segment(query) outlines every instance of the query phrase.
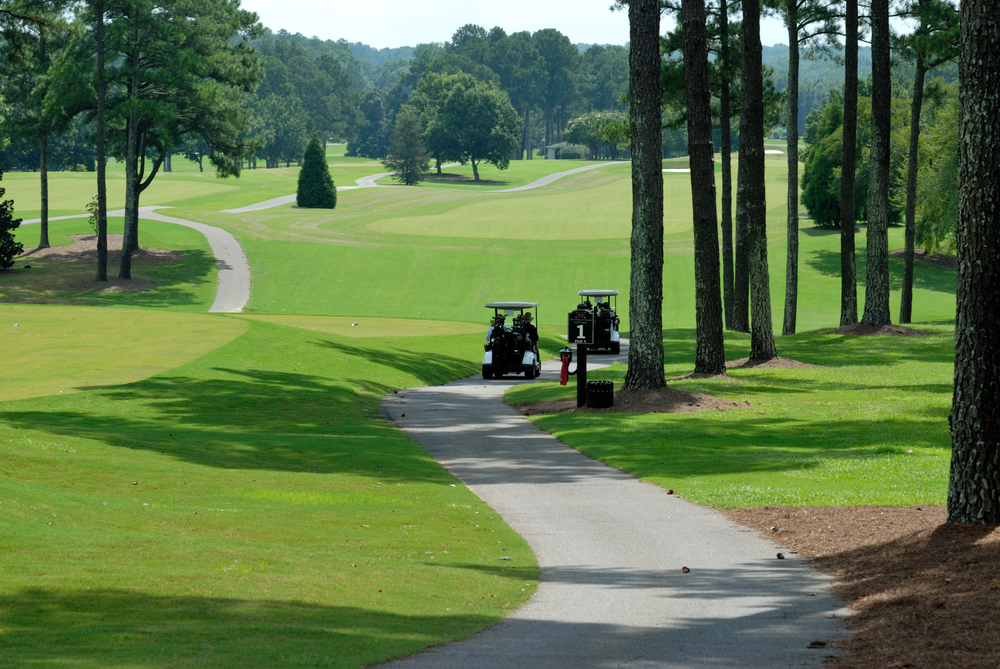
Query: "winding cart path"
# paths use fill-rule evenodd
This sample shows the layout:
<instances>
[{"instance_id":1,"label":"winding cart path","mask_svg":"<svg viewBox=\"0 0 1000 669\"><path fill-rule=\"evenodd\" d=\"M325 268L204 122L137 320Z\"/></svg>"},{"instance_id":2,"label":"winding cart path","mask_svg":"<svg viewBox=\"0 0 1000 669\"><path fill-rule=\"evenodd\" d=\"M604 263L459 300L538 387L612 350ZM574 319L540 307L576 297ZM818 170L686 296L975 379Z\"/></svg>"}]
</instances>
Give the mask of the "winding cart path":
<instances>
[{"instance_id":1,"label":"winding cart path","mask_svg":"<svg viewBox=\"0 0 1000 669\"><path fill-rule=\"evenodd\" d=\"M828 581L794 556L778 561L776 546L728 522L718 512L692 504L589 458L559 442L502 402L503 391L524 380L508 379L487 382L475 377L436 387L412 389L385 397L382 407L398 425L504 518L532 546L541 568L541 585L529 603L503 622L466 641L448 644L383 666L393 669L523 669L646 668L820 667L830 652L808 648L811 642L842 634L840 602L827 592ZM558 377L558 362L543 364L542 380ZM603 357L592 356L590 369Z\"/></svg>"}]
</instances>

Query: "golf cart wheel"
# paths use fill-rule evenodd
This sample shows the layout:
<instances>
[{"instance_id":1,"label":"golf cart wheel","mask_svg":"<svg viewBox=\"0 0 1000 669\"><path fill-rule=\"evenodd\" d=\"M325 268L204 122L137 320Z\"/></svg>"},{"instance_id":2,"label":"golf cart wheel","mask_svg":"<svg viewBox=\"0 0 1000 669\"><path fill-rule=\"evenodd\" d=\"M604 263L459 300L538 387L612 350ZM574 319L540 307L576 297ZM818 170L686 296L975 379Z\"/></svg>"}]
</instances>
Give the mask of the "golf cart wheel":
<instances>
[{"instance_id":1,"label":"golf cart wheel","mask_svg":"<svg viewBox=\"0 0 1000 669\"><path fill-rule=\"evenodd\" d=\"M524 372L524 378L528 380L535 378L535 369L534 365L530 365Z\"/></svg>"},{"instance_id":2,"label":"golf cart wheel","mask_svg":"<svg viewBox=\"0 0 1000 669\"><path fill-rule=\"evenodd\" d=\"M611 345L610 349L611 353L616 355L621 353L620 352L620 342L615 342Z\"/></svg>"},{"instance_id":3,"label":"golf cart wheel","mask_svg":"<svg viewBox=\"0 0 1000 669\"><path fill-rule=\"evenodd\" d=\"M488 369L484 366L482 370L482 375L484 379L488 380L493 378L493 371Z\"/></svg>"}]
</instances>

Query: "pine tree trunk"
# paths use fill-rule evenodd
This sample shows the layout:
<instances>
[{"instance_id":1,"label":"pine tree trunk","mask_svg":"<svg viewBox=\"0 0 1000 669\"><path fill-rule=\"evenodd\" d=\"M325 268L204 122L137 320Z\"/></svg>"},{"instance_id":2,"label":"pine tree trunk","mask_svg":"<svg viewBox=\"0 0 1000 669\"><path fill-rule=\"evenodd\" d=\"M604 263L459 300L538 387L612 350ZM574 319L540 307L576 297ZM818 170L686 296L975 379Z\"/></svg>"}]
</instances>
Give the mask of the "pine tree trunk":
<instances>
[{"instance_id":1,"label":"pine tree trunk","mask_svg":"<svg viewBox=\"0 0 1000 669\"><path fill-rule=\"evenodd\" d=\"M39 248L49 248L50 244L49 240L48 217L49 204L48 181L48 134L43 134L40 139L39 150L40 182L40 224L41 230L40 235Z\"/></svg>"},{"instance_id":2,"label":"pine tree trunk","mask_svg":"<svg viewBox=\"0 0 1000 669\"><path fill-rule=\"evenodd\" d=\"M722 263L723 267L723 297L726 329L733 329L734 286L732 208L731 138L730 59L728 28L728 11L727 0L720 0L720 58L722 66L722 79L720 96L721 172L722 189L721 200Z\"/></svg>"},{"instance_id":3,"label":"pine tree trunk","mask_svg":"<svg viewBox=\"0 0 1000 669\"><path fill-rule=\"evenodd\" d=\"M167 152L164 162L164 172L172 172L171 163L171 154ZM241 167L242 165L242 158L241 160Z\"/></svg>"},{"instance_id":4,"label":"pine tree trunk","mask_svg":"<svg viewBox=\"0 0 1000 669\"><path fill-rule=\"evenodd\" d=\"M964 0L961 5L960 106L957 247L958 270L954 398L951 416L952 459L948 494L948 521L957 523L1000 524L1000 335L1000 219L996 204L1000 199L1000 8L1000 0Z\"/></svg>"},{"instance_id":5,"label":"pine tree trunk","mask_svg":"<svg viewBox=\"0 0 1000 669\"><path fill-rule=\"evenodd\" d=\"M799 244L798 221L798 108L799 86L799 58L797 0L786 0L787 23L789 44L789 64L787 90L787 142L786 153L788 174L787 183L787 219L786 288L785 292L784 315L782 330L783 335L794 334L796 329L798 272L798 250Z\"/></svg>"},{"instance_id":6,"label":"pine tree trunk","mask_svg":"<svg viewBox=\"0 0 1000 669\"><path fill-rule=\"evenodd\" d=\"M696 300L696 346L695 373L725 374L725 361L722 306L720 294L719 252L715 189L714 150L708 64L708 52L704 0L684 0L682 7L684 64L688 119L688 140L693 212L694 249Z\"/></svg>"},{"instance_id":7,"label":"pine tree trunk","mask_svg":"<svg viewBox=\"0 0 1000 669\"><path fill-rule=\"evenodd\" d=\"M96 20L95 30L97 65L97 99L95 141L98 213L97 218L97 264L96 281L107 281L107 207L105 137L104 118L106 109L106 84L104 64L104 0L97 0L94 5Z\"/></svg>"},{"instance_id":8,"label":"pine tree trunk","mask_svg":"<svg viewBox=\"0 0 1000 669\"><path fill-rule=\"evenodd\" d=\"M841 304L840 327L850 326L858 323L856 262L855 251L855 200L858 90L858 0L846 0L845 37L845 82L841 195Z\"/></svg>"},{"instance_id":9,"label":"pine tree trunk","mask_svg":"<svg viewBox=\"0 0 1000 669\"><path fill-rule=\"evenodd\" d=\"M910 324L912 317L912 300L914 265L915 209L917 180L918 152L923 91L926 68L922 53L918 52L914 82L914 89L911 110L911 121L906 194L904 260L904 266L899 323Z\"/></svg>"},{"instance_id":10,"label":"pine tree trunk","mask_svg":"<svg viewBox=\"0 0 1000 669\"><path fill-rule=\"evenodd\" d=\"M751 315L751 359L768 360L777 356L774 340L770 298L769 274L767 260L766 215L766 199L764 179L762 50L760 39L760 0L743 0L743 44L741 89L740 144L737 190L737 226L742 219L747 233L747 242Z\"/></svg>"},{"instance_id":11,"label":"pine tree trunk","mask_svg":"<svg viewBox=\"0 0 1000 669\"><path fill-rule=\"evenodd\" d=\"M524 128L525 137L524 140L527 157L527 160L533 160L533 154L530 131L530 106L526 103L525 107Z\"/></svg>"},{"instance_id":12,"label":"pine tree trunk","mask_svg":"<svg viewBox=\"0 0 1000 669\"><path fill-rule=\"evenodd\" d=\"M119 274L119 279L131 280L131 258L133 250L138 247L135 235L137 231L138 189L139 182L138 167L139 143L136 114L133 114L127 122L126 135L125 188L124 232L122 246Z\"/></svg>"},{"instance_id":13,"label":"pine tree trunk","mask_svg":"<svg viewBox=\"0 0 1000 669\"><path fill-rule=\"evenodd\" d=\"M629 55L631 104L629 109L632 146L632 194L633 204L631 246L630 309L630 339L628 369L624 386L633 389L652 389L666 386L663 368L662 321L663 211L663 185L661 153L660 68L659 40L660 10L658 0L632 0L629 5L631 49Z\"/></svg>"},{"instance_id":14,"label":"pine tree trunk","mask_svg":"<svg viewBox=\"0 0 1000 669\"><path fill-rule=\"evenodd\" d=\"M750 332L749 307L749 238L746 217L741 215L740 205L739 182L737 184L734 251L734 274L733 311L731 322L731 330L738 332ZM737 183L739 180L739 173L743 170L738 166L743 162L744 152L742 137L737 155L738 165Z\"/></svg>"},{"instance_id":15,"label":"pine tree trunk","mask_svg":"<svg viewBox=\"0 0 1000 669\"><path fill-rule=\"evenodd\" d=\"M889 143L890 138L891 88L889 37L889 0L871 0L872 26L872 139L870 159L870 179L867 203L866 283L864 312L862 318L864 324L883 325L891 322L889 303L888 238L888 197L890 158Z\"/></svg>"}]
</instances>

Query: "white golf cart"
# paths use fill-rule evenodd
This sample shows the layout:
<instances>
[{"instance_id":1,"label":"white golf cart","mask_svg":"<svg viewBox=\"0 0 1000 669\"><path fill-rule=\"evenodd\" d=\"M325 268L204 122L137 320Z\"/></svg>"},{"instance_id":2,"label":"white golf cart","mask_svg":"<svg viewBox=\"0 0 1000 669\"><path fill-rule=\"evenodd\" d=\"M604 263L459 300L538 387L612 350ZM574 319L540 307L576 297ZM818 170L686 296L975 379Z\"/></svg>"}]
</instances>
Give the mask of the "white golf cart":
<instances>
[{"instance_id":1,"label":"white golf cart","mask_svg":"<svg viewBox=\"0 0 1000 669\"><path fill-rule=\"evenodd\" d=\"M592 309L594 313L594 323L593 344L588 346L589 351L603 349L612 354L620 354L620 338L618 327L620 320L616 312L616 299L619 294L618 290L598 289L586 289L578 292L587 308ZM590 298L594 299L593 304Z\"/></svg>"},{"instance_id":2,"label":"white golf cart","mask_svg":"<svg viewBox=\"0 0 1000 669\"><path fill-rule=\"evenodd\" d=\"M482 366L483 379L499 378L506 374L514 374L523 373L525 379L532 379L538 376L541 370L541 366L537 343L538 338L537 331L532 321L537 320L537 302L490 302L485 307L494 310L494 315L487 333L487 339Z\"/></svg>"}]
</instances>

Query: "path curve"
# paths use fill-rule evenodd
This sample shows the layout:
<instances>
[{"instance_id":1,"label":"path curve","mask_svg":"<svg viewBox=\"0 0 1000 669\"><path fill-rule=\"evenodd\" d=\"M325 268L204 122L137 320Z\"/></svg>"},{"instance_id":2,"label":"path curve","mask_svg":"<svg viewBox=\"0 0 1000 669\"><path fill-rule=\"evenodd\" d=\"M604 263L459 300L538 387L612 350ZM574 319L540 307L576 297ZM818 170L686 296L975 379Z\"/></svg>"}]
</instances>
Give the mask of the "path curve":
<instances>
[{"instance_id":1,"label":"path curve","mask_svg":"<svg viewBox=\"0 0 1000 669\"><path fill-rule=\"evenodd\" d=\"M521 186L502 190L488 191L492 193L499 193L518 192L538 188L550 184L559 179L570 175L611 165L626 164L630 161L610 161L573 169L548 175L528 184Z\"/></svg>"},{"instance_id":2,"label":"path curve","mask_svg":"<svg viewBox=\"0 0 1000 669\"><path fill-rule=\"evenodd\" d=\"M215 300L208 312L212 313L240 313L249 301L251 278L248 260L241 246L232 234L220 228L156 213L156 209L167 209L171 207L155 206L139 207L139 219L155 220L184 226L198 231L207 238L216 260L218 272L218 282ZM89 213L48 218L50 221L89 218ZM116 210L107 212L107 216L124 216L124 210ZM27 224L41 223L39 218L21 222Z\"/></svg>"},{"instance_id":3,"label":"path curve","mask_svg":"<svg viewBox=\"0 0 1000 669\"><path fill-rule=\"evenodd\" d=\"M449 644L383 665L388 669L546 669L650 668L821 667L831 651L808 649L810 642L843 635L841 602L828 593L829 581L794 556L778 561L776 546L729 522L716 511L690 503L585 456L542 431L502 402L503 391L520 381L514 379L486 382L477 376L441 386L406 390L383 398L382 407L400 427L498 513L533 548L541 569L541 583L531 601L503 622L468 640ZM542 380L556 379L558 362L543 364Z\"/></svg>"},{"instance_id":4,"label":"path curve","mask_svg":"<svg viewBox=\"0 0 1000 669\"><path fill-rule=\"evenodd\" d=\"M533 189L548 185L561 178L574 174L610 165L627 164L629 161L611 161L602 163L586 166L548 175L528 184L508 189L485 191L491 193L500 193L519 192ZM296 199L296 194L274 198L247 206L233 209L222 210L222 213L245 213L265 210L294 203ZM365 188L383 187L375 182L381 178L392 176L392 173L379 173L362 177L356 180L356 186L336 187L337 192ZM458 164L449 164L442 167L452 167Z\"/></svg>"}]
</instances>

